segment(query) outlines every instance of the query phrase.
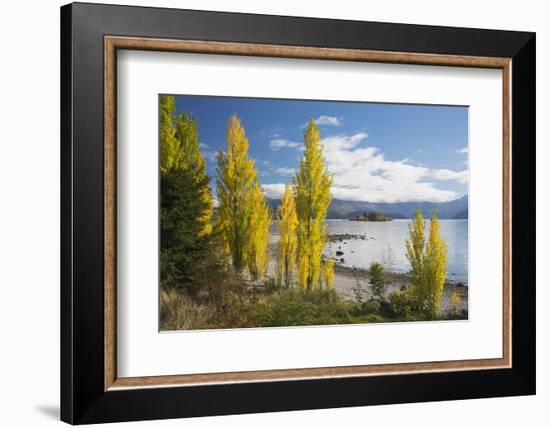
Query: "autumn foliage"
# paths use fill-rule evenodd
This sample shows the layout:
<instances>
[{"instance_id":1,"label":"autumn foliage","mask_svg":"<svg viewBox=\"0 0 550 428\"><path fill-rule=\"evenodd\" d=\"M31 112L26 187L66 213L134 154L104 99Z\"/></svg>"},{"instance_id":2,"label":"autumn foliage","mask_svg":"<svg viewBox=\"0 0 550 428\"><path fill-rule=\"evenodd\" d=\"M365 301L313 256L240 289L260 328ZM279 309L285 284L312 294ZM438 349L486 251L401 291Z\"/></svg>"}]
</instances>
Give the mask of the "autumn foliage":
<instances>
[{"instance_id":1,"label":"autumn foliage","mask_svg":"<svg viewBox=\"0 0 550 428\"><path fill-rule=\"evenodd\" d=\"M409 227L409 238L406 242L406 253L411 266L411 285L412 293L417 301L424 307L429 317L434 319L439 311L445 283L447 264L447 246L440 234L440 224L435 210L430 220L430 224L428 240L426 241L424 233L425 224L421 210L417 208L413 221Z\"/></svg>"},{"instance_id":2,"label":"autumn foliage","mask_svg":"<svg viewBox=\"0 0 550 428\"><path fill-rule=\"evenodd\" d=\"M209 246L213 205L209 187L209 179L205 171L205 162L200 151L197 122L191 115L175 115L175 97L167 96L160 96L160 138L161 156L160 163L161 205L160 209L161 225L160 229L161 239L161 252L160 256L161 272L161 284L171 287L188 288L196 281L197 261L205 259L209 251Z\"/></svg>"},{"instance_id":3,"label":"autumn foliage","mask_svg":"<svg viewBox=\"0 0 550 428\"><path fill-rule=\"evenodd\" d=\"M246 258L247 264L251 278L255 281L263 277L266 272L269 260L268 246L269 236L269 228L272 221L270 211L258 182L257 181L251 190L249 198L250 211L249 230L249 235L247 241L247 247Z\"/></svg>"},{"instance_id":4,"label":"autumn foliage","mask_svg":"<svg viewBox=\"0 0 550 428\"><path fill-rule=\"evenodd\" d=\"M249 142L242 122L235 113L229 118L226 128L226 149L217 153L216 193L213 197L200 142L198 121L191 113L176 113L175 97L159 96L160 194L160 320L162 329L181 329L340 324L435 318L439 316L447 269L447 245L441 237L440 225L436 211L432 216L427 230L421 209L416 210L405 245L406 255L411 265L410 286L407 290L389 291L389 275L380 263L371 263L368 275L371 299L366 301L360 291L356 300L351 300L335 288L335 257L325 254L328 238L326 216L332 199L331 190L334 178L327 168L318 124L310 119L303 133L303 152L298 169L290 182L286 184L278 210L273 214L263 192L254 160L249 153ZM280 233L274 263L270 266L270 227L275 219ZM453 312L458 317L462 297L456 291L451 295Z\"/></svg>"},{"instance_id":5,"label":"autumn foliage","mask_svg":"<svg viewBox=\"0 0 550 428\"><path fill-rule=\"evenodd\" d=\"M239 273L247 266L251 277L255 280L263 276L266 270L269 259L267 248L271 218L264 196L261 191L254 163L248 153L249 143L240 120L236 115L232 115L228 122L226 130L227 152L220 152L218 156L218 170L217 193L219 203L218 214L218 223L223 244L230 256L234 270Z\"/></svg>"},{"instance_id":6,"label":"autumn foliage","mask_svg":"<svg viewBox=\"0 0 550 428\"><path fill-rule=\"evenodd\" d=\"M304 132L304 144L305 148L304 155L301 160L299 169L294 178L293 183L298 221L297 233L298 249L297 257L298 277L298 284L302 289L310 290L319 284L321 272L322 254L327 241L328 233L325 221L329 205L332 199L330 191L333 178L327 169L320 140L319 127L314 121L310 119Z\"/></svg>"},{"instance_id":7,"label":"autumn foliage","mask_svg":"<svg viewBox=\"0 0 550 428\"><path fill-rule=\"evenodd\" d=\"M294 194L291 186L287 184L283 193L281 203L278 210L278 224L280 237L279 241L277 261L277 280L278 284L289 288L292 284L295 268L297 252L297 242L296 231L298 223Z\"/></svg>"},{"instance_id":8,"label":"autumn foliage","mask_svg":"<svg viewBox=\"0 0 550 428\"><path fill-rule=\"evenodd\" d=\"M435 318L440 309L441 299L443 294L446 275L447 263L447 247L445 242L440 235L440 224L435 210L430 221L430 230L428 240L426 244L424 268L425 274L427 301L428 310L431 318Z\"/></svg>"}]
</instances>

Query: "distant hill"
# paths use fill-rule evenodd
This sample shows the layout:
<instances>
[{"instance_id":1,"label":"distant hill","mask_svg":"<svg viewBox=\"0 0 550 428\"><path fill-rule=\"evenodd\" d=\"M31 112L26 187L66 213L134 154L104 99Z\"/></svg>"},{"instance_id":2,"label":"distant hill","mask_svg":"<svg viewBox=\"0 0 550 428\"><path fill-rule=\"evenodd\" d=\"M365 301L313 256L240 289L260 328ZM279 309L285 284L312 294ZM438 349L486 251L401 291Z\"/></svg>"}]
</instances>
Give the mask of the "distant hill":
<instances>
[{"instance_id":1,"label":"distant hill","mask_svg":"<svg viewBox=\"0 0 550 428\"><path fill-rule=\"evenodd\" d=\"M375 203L359 201L350 201L333 199L329 207L328 214L328 219L346 219L360 215L366 212L376 211L381 212L393 219L405 219L412 218L416 207L420 207L426 217L430 216L433 209L437 209L439 218L442 219L468 219L468 196L466 196L450 201L441 203L427 202L408 202L386 203ZM268 203L275 209L279 206L280 199L268 199Z\"/></svg>"},{"instance_id":2,"label":"distant hill","mask_svg":"<svg viewBox=\"0 0 550 428\"><path fill-rule=\"evenodd\" d=\"M457 213L453 218L456 219L468 219L468 208Z\"/></svg>"},{"instance_id":3,"label":"distant hill","mask_svg":"<svg viewBox=\"0 0 550 428\"><path fill-rule=\"evenodd\" d=\"M393 219L406 219L407 217L405 215L396 213L386 212L385 215Z\"/></svg>"}]
</instances>

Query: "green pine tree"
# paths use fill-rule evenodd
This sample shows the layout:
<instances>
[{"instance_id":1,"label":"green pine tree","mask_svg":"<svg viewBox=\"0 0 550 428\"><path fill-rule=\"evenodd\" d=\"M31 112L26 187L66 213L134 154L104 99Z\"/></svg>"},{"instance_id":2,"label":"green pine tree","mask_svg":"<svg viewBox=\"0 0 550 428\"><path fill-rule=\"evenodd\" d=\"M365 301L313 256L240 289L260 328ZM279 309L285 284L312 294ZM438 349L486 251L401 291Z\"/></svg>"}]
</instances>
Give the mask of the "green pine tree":
<instances>
[{"instance_id":1,"label":"green pine tree","mask_svg":"<svg viewBox=\"0 0 550 428\"><path fill-rule=\"evenodd\" d=\"M161 189L160 214L161 220L160 230L161 240L161 286L189 288L198 285L192 283L198 267L197 262L204 258L210 249L211 224L213 207L209 186L209 178L206 173L204 159L201 154L197 122L190 114L185 113L175 116L175 97L167 96L160 96L160 143L161 175L160 179Z\"/></svg>"}]
</instances>

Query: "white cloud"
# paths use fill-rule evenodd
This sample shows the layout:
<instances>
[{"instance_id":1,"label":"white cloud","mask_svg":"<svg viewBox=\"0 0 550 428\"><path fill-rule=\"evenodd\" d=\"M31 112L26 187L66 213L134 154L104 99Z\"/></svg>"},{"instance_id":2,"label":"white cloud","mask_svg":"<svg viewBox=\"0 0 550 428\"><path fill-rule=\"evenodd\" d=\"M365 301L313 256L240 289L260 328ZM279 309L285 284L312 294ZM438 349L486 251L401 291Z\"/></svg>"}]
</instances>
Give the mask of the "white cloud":
<instances>
[{"instance_id":1,"label":"white cloud","mask_svg":"<svg viewBox=\"0 0 550 428\"><path fill-rule=\"evenodd\" d=\"M262 189L264 193L268 198L279 199L281 198L284 192L285 188L285 184L283 183L275 183L271 184L265 184L261 185Z\"/></svg>"},{"instance_id":2,"label":"white cloud","mask_svg":"<svg viewBox=\"0 0 550 428\"><path fill-rule=\"evenodd\" d=\"M202 152L203 156L207 161L212 162L217 162L217 160L218 152L210 150L203 150Z\"/></svg>"},{"instance_id":3,"label":"white cloud","mask_svg":"<svg viewBox=\"0 0 550 428\"><path fill-rule=\"evenodd\" d=\"M342 117L330 116L326 115L322 115L317 118L313 119L316 124L320 126L341 126L343 122L343 118ZM307 125L307 121L306 123L300 126L300 128L305 128Z\"/></svg>"},{"instance_id":4,"label":"white cloud","mask_svg":"<svg viewBox=\"0 0 550 428\"><path fill-rule=\"evenodd\" d=\"M441 202L451 200L458 196L454 191L437 188L437 181L454 181L465 185L468 181L468 171L453 171L446 169L432 169L417 165L410 164L407 159L396 161L387 160L377 147L362 147L358 146L368 137L364 132L350 135L339 135L327 137L320 142L323 144L328 168L334 175L334 180L332 188L333 197L338 199L379 202L426 201Z\"/></svg>"},{"instance_id":5,"label":"white cloud","mask_svg":"<svg viewBox=\"0 0 550 428\"><path fill-rule=\"evenodd\" d=\"M282 167L283 168L279 168L275 169L275 173L282 175L293 175L296 171L296 169L294 168Z\"/></svg>"},{"instance_id":6,"label":"white cloud","mask_svg":"<svg viewBox=\"0 0 550 428\"><path fill-rule=\"evenodd\" d=\"M298 147L302 145L302 143L294 142L289 140L283 139L274 139L270 141L270 147L273 151L277 151L283 148L294 148Z\"/></svg>"},{"instance_id":7,"label":"white cloud","mask_svg":"<svg viewBox=\"0 0 550 428\"><path fill-rule=\"evenodd\" d=\"M347 150L352 149L356 147L364 140L369 136L365 132L360 132L355 134L347 136L348 135L340 135L332 136L322 139L322 143L326 151Z\"/></svg>"},{"instance_id":8,"label":"white cloud","mask_svg":"<svg viewBox=\"0 0 550 428\"><path fill-rule=\"evenodd\" d=\"M341 126L342 124L343 118L336 117L332 116L322 115L315 119L316 124L322 126L320 125L331 126Z\"/></svg>"},{"instance_id":9,"label":"white cloud","mask_svg":"<svg viewBox=\"0 0 550 428\"><path fill-rule=\"evenodd\" d=\"M280 137L283 130L284 129L280 127L276 127L276 128L267 129L263 129L258 132L258 137L261 138L265 138L272 139Z\"/></svg>"},{"instance_id":10,"label":"white cloud","mask_svg":"<svg viewBox=\"0 0 550 428\"><path fill-rule=\"evenodd\" d=\"M455 151L456 153L463 154L468 154L469 150L468 147L464 147L464 148L459 149Z\"/></svg>"},{"instance_id":11,"label":"white cloud","mask_svg":"<svg viewBox=\"0 0 550 428\"><path fill-rule=\"evenodd\" d=\"M432 177L438 180L447 181L456 181L462 184L468 184L468 170L458 171L454 171L446 169L431 170Z\"/></svg>"}]
</instances>

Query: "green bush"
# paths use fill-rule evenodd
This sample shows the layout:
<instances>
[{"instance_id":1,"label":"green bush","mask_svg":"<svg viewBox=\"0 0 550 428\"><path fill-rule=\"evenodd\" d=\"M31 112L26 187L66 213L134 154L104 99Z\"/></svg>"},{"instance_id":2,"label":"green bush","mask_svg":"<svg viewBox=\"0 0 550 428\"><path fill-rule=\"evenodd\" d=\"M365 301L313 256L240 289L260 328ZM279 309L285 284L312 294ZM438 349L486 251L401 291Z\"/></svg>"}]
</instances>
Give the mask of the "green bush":
<instances>
[{"instance_id":1,"label":"green bush","mask_svg":"<svg viewBox=\"0 0 550 428\"><path fill-rule=\"evenodd\" d=\"M271 301L272 317L273 326L318 325L352 323L353 321L350 311L351 307L344 301L339 296L334 290L325 290L327 289L306 291L292 289L279 292Z\"/></svg>"},{"instance_id":2,"label":"green bush","mask_svg":"<svg viewBox=\"0 0 550 428\"><path fill-rule=\"evenodd\" d=\"M424 309L416 300L410 291L407 290L403 291L398 291L391 294L381 309L381 312L388 318L399 320L424 320L426 316Z\"/></svg>"},{"instance_id":3,"label":"green bush","mask_svg":"<svg viewBox=\"0 0 550 428\"><path fill-rule=\"evenodd\" d=\"M382 299L384 295L386 279L385 276L384 267L380 263L374 262L369 265L370 282L373 295L379 299Z\"/></svg>"},{"instance_id":4,"label":"green bush","mask_svg":"<svg viewBox=\"0 0 550 428\"><path fill-rule=\"evenodd\" d=\"M362 304L362 313L365 314L378 314L380 311L382 305L380 300L378 299L370 299Z\"/></svg>"},{"instance_id":5,"label":"green bush","mask_svg":"<svg viewBox=\"0 0 550 428\"><path fill-rule=\"evenodd\" d=\"M298 289L274 289L268 290L262 287L262 289L248 295L244 294L233 293L225 298L226 306L219 305L214 316L197 328L239 328L293 326L322 325L351 324L371 321L361 318L363 314L361 306L353 301L343 300L334 290L320 289L305 291Z\"/></svg>"}]
</instances>

